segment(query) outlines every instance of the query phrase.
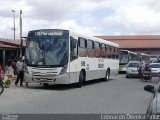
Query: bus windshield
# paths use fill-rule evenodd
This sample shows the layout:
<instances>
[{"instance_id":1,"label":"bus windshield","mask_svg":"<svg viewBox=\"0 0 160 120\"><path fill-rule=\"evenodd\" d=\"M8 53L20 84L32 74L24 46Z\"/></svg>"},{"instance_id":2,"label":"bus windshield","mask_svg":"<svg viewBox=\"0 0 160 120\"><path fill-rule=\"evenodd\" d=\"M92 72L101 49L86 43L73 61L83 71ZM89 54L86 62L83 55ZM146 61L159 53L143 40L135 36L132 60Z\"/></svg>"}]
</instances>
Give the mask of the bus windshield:
<instances>
[{"instance_id":1,"label":"bus windshield","mask_svg":"<svg viewBox=\"0 0 160 120\"><path fill-rule=\"evenodd\" d=\"M120 51L119 54L119 60L120 64L127 64L129 61L128 52L126 51Z\"/></svg>"},{"instance_id":2,"label":"bus windshield","mask_svg":"<svg viewBox=\"0 0 160 120\"><path fill-rule=\"evenodd\" d=\"M68 60L68 36L61 35L61 36L39 37L28 38L27 40L26 49L26 64L32 66L62 66L66 64L67 64Z\"/></svg>"}]
</instances>

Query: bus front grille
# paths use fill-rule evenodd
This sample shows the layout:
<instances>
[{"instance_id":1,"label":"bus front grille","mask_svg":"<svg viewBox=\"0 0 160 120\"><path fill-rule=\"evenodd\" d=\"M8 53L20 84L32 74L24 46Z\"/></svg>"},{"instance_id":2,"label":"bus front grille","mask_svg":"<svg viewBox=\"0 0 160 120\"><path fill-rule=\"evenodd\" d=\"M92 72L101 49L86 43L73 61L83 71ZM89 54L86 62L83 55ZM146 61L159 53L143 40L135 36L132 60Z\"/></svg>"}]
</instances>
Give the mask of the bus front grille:
<instances>
[{"instance_id":1,"label":"bus front grille","mask_svg":"<svg viewBox=\"0 0 160 120\"><path fill-rule=\"evenodd\" d=\"M48 72L44 73L38 72L32 72L32 75L35 76L43 76L52 77L57 76L57 72Z\"/></svg>"}]
</instances>

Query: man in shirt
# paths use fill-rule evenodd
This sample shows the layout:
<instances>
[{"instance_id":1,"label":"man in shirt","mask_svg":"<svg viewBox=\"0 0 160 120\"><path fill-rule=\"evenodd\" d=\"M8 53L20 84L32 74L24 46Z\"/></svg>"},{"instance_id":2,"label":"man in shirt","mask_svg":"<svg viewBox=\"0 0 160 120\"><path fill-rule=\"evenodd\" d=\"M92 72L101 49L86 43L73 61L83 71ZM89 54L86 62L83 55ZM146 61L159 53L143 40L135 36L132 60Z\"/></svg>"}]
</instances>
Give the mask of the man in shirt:
<instances>
[{"instance_id":1,"label":"man in shirt","mask_svg":"<svg viewBox=\"0 0 160 120\"><path fill-rule=\"evenodd\" d=\"M22 58L16 63L17 73L17 78L15 82L15 85L19 84L18 83L20 78L20 86L24 86L23 85L24 71L24 64L22 60Z\"/></svg>"}]
</instances>

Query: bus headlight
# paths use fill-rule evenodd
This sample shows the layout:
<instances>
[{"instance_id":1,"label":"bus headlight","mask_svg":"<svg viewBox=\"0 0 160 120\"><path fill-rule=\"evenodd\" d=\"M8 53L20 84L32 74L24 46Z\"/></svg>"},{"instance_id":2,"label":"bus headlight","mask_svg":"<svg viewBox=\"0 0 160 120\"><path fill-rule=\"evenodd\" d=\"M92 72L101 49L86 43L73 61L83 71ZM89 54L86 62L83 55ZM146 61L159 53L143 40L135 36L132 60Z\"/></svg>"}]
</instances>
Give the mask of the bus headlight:
<instances>
[{"instance_id":1,"label":"bus headlight","mask_svg":"<svg viewBox=\"0 0 160 120\"><path fill-rule=\"evenodd\" d=\"M63 66L61 71L60 74L62 74L66 73L68 66L68 64L67 64Z\"/></svg>"}]
</instances>

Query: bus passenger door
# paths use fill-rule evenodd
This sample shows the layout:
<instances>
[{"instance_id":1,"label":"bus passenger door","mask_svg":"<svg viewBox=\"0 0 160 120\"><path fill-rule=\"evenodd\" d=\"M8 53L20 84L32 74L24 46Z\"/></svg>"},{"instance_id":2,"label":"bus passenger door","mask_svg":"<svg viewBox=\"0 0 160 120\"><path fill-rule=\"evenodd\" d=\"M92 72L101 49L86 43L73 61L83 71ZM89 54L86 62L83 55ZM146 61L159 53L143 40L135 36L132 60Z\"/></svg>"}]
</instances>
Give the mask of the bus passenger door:
<instances>
[{"instance_id":1,"label":"bus passenger door","mask_svg":"<svg viewBox=\"0 0 160 120\"><path fill-rule=\"evenodd\" d=\"M78 58L77 45L77 39L74 37L70 37L70 83L73 83L78 82L78 78L77 63Z\"/></svg>"}]
</instances>

